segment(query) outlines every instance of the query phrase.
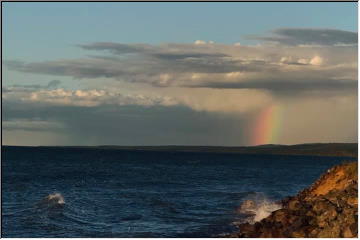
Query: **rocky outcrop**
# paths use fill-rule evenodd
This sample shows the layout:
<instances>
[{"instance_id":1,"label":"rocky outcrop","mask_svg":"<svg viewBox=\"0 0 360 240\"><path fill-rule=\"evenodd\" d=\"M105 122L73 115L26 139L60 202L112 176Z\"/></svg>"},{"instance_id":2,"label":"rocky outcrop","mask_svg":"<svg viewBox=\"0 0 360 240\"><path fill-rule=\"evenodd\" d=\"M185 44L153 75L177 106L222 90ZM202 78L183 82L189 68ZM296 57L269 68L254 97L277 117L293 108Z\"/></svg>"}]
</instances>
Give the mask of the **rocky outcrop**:
<instances>
[{"instance_id":1,"label":"rocky outcrop","mask_svg":"<svg viewBox=\"0 0 360 240\"><path fill-rule=\"evenodd\" d=\"M239 232L231 235L231 237L270 237L274 238L279 237L319 237L336 238L340 237L351 238L358 236L358 188L357 161L336 166L330 169L316 181L313 185L299 193L298 195L282 200L282 208L271 213L271 215L254 224L244 223L239 225Z\"/></svg>"}]
</instances>

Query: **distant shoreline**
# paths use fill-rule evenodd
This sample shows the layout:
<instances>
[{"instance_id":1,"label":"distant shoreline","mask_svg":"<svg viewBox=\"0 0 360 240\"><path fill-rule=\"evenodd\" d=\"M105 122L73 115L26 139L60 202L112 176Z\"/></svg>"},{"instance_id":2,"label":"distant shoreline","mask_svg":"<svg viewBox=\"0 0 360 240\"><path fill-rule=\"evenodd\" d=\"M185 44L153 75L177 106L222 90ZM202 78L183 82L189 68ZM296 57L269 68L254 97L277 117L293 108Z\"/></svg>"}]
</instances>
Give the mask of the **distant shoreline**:
<instances>
[{"instance_id":1,"label":"distant shoreline","mask_svg":"<svg viewBox=\"0 0 360 240\"><path fill-rule=\"evenodd\" d=\"M317 156L336 156L357 157L358 151L358 143L307 143L309 144L285 145L274 145L244 146L235 147L233 146L180 146L176 145L158 146L119 146L113 145L91 146L18 146L4 145L1 147L10 148L54 148L89 149L112 150L148 151L192 152L211 153L225 153L248 154L275 155L299 155L310 156L308 155Z\"/></svg>"}]
</instances>

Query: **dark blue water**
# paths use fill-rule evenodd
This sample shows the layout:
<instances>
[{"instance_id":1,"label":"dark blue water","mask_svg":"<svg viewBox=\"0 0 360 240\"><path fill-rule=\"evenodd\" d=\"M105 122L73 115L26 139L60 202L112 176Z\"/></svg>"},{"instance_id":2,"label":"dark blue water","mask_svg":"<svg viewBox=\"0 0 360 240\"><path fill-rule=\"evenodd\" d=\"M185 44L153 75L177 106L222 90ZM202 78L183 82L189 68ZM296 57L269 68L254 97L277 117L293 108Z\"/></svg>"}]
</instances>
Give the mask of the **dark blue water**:
<instances>
[{"instance_id":1,"label":"dark blue water","mask_svg":"<svg viewBox=\"0 0 360 240\"><path fill-rule=\"evenodd\" d=\"M2 237L211 237L236 230L231 223L243 217L235 211L242 201L252 195L260 193L273 200L278 200L286 196L293 195L313 182L328 168L343 161L345 157L279 156L202 153L157 152L83 149L22 148L4 148L2 152ZM49 203L45 197L55 193L64 198L64 204Z\"/></svg>"}]
</instances>

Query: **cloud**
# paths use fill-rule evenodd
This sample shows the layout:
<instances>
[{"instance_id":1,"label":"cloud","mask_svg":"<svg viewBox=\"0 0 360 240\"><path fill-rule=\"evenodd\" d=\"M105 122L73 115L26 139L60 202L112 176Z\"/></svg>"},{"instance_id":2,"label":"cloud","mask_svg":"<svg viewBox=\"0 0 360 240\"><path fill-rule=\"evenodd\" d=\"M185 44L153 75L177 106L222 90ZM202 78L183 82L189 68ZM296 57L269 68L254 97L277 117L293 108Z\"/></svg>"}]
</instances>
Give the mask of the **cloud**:
<instances>
[{"instance_id":1,"label":"cloud","mask_svg":"<svg viewBox=\"0 0 360 240\"><path fill-rule=\"evenodd\" d=\"M285 70L281 71L254 73L233 72L214 77L207 75L198 76L195 82L188 82L187 87L200 88L198 87L207 88L232 89L260 89L269 91L280 95L284 94L296 96L296 94L303 94L313 92L316 94L328 92L347 94L356 94L357 90L357 83L356 76L341 75L337 78L338 69L344 68L344 66L319 70L316 67L303 72L301 66L295 66L289 71ZM220 77L223 81L217 81Z\"/></svg>"},{"instance_id":2,"label":"cloud","mask_svg":"<svg viewBox=\"0 0 360 240\"><path fill-rule=\"evenodd\" d=\"M113 91L92 89L84 90L67 90L62 88L52 89L45 89L24 91L20 88L11 88L11 91L6 89L3 93L3 99L14 100L25 102L37 102L41 104L75 106L97 106L107 104L111 104L115 106L131 105L150 106L160 105L165 106L177 105L179 102L175 98L166 96L148 96L141 94L124 94L118 91L114 90Z\"/></svg>"},{"instance_id":3,"label":"cloud","mask_svg":"<svg viewBox=\"0 0 360 240\"><path fill-rule=\"evenodd\" d=\"M273 31L274 36L254 37L254 39L282 44L291 45L339 45L343 44L352 45L357 45L358 39L357 33L355 32L346 31L333 29L322 29L300 28L281 28Z\"/></svg>"},{"instance_id":4,"label":"cloud","mask_svg":"<svg viewBox=\"0 0 360 240\"><path fill-rule=\"evenodd\" d=\"M318 29L293 29L288 28L274 30L275 36L271 37L258 37L265 41L276 41L279 45L268 45L252 46L220 44L198 40L194 42L203 44L186 44L170 43L157 45L102 42L78 45L83 49L101 52L108 55L74 59L62 59L50 61L27 63L19 61L6 61L5 65L11 70L29 73L45 74L59 76L68 76L78 79L88 79L107 78L134 84L147 84L153 87L204 88L233 89L256 89L269 91L276 95L296 95L307 93L310 89L318 94L322 92L334 92L344 93L348 91L353 92L357 85L357 46L353 45L355 33L340 30Z\"/></svg>"},{"instance_id":5,"label":"cloud","mask_svg":"<svg viewBox=\"0 0 360 240\"><path fill-rule=\"evenodd\" d=\"M272 91L288 93L297 93L308 90L316 90L320 89L323 91L329 91L331 90L336 91L340 89L345 90L355 90L357 86L357 82L352 80L330 80L332 79L324 80L310 80L306 82L300 82L295 78L290 81L282 81L275 78L268 78L265 80L260 81L238 82L223 82L225 83L217 82L208 82L203 85L199 84L192 87L218 88L223 89L262 89Z\"/></svg>"},{"instance_id":6,"label":"cloud","mask_svg":"<svg viewBox=\"0 0 360 240\"><path fill-rule=\"evenodd\" d=\"M358 116L357 95L349 95L347 96L341 96L322 98L315 98L309 97L283 103L284 116L282 119L282 124L280 133L282 139L286 141L290 144L309 142L358 142L357 129L358 121L357 114Z\"/></svg>"},{"instance_id":7,"label":"cloud","mask_svg":"<svg viewBox=\"0 0 360 240\"><path fill-rule=\"evenodd\" d=\"M197 40L193 43L196 45L201 45L206 44L206 41L201 40Z\"/></svg>"},{"instance_id":8,"label":"cloud","mask_svg":"<svg viewBox=\"0 0 360 240\"><path fill-rule=\"evenodd\" d=\"M54 76L67 76L79 81L80 90L70 84L73 89L64 89L59 79L50 81L46 84L4 84L2 91L3 97L4 144L85 144L117 144L132 145L150 144L229 145L248 145L260 112L270 106L281 106L284 116L280 143L288 144L312 141L356 141L357 103L357 46L354 40L354 33L336 30L299 29L301 35L290 29L274 30L274 36L258 37L266 43L258 45L228 44L200 41L188 43L166 43L157 45L102 42L77 45L83 49L97 54L71 59L57 59L39 62L5 61L5 66L13 71ZM266 44L270 41L278 44Z\"/></svg>"},{"instance_id":9,"label":"cloud","mask_svg":"<svg viewBox=\"0 0 360 240\"><path fill-rule=\"evenodd\" d=\"M294 59L291 57L282 57L280 60L280 62L284 64L295 65L316 65L318 66L323 64L324 63L324 59L321 57L316 55L312 58L308 59L304 58Z\"/></svg>"},{"instance_id":10,"label":"cloud","mask_svg":"<svg viewBox=\"0 0 360 240\"><path fill-rule=\"evenodd\" d=\"M22 72L32 73L36 73L52 75L59 76L71 76L75 78L90 78L107 77L109 78L127 74L126 72L119 69L114 68L113 65L107 67L106 63L110 63L112 62L104 60L98 59L77 59L75 60L60 60L43 62L31 63L26 64L26 63L19 61L8 61L4 64L11 70L14 70Z\"/></svg>"},{"instance_id":11,"label":"cloud","mask_svg":"<svg viewBox=\"0 0 360 240\"><path fill-rule=\"evenodd\" d=\"M49 82L46 87L49 89L58 87L61 83L61 81L59 80L53 80Z\"/></svg>"},{"instance_id":12,"label":"cloud","mask_svg":"<svg viewBox=\"0 0 360 240\"><path fill-rule=\"evenodd\" d=\"M322 65L323 63L323 58L319 57L320 56L316 56L314 57L310 60L310 64L313 65Z\"/></svg>"},{"instance_id":13,"label":"cloud","mask_svg":"<svg viewBox=\"0 0 360 240\"><path fill-rule=\"evenodd\" d=\"M7 131L14 131L18 130L36 132L43 131L60 132L64 130L64 126L57 122L38 120L33 119L27 120L22 120L24 119L20 120L3 121L3 129Z\"/></svg>"},{"instance_id":14,"label":"cloud","mask_svg":"<svg viewBox=\"0 0 360 240\"><path fill-rule=\"evenodd\" d=\"M50 89L58 87L61 83L61 81L59 80L51 80L53 81L49 81L47 85L33 84L28 85L26 84L14 84L7 86L9 87L4 87L3 86L2 91L6 93L15 91L19 92L20 91L26 92L27 90L28 92L41 89Z\"/></svg>"},{"instance_id":15,"label":"cloud","mask_svg":"<svg viewBox=\"0 0 360 240\"><path fill-rule=\"evenodd\" d=\"M357 96L332 96L325 98L312 98L272 99L265 96L261 99L256 99L257 94L255 90L251 90L246 94L232 90L224 92L219 89L188 89L194 92L185 97L189 101L170 104L151 102L147 96L139 97L132 95L129 100L120 96L118 101L114 98L109 100L110 93L97 90L67 90L55 89L37 95L37 99L30 100L28 95L20 97L3 97L3 138L5 144L27 144L90 145L109 144L132 145L159 145L163 144L194 145L245 145L249 144L259 113L272 104L280 106L282 113L281 119L282 125L279 134L281 138L278 143L293 144L303 142L311 142L356 141L357 105ZM234 111L242 104L249 109L245 111ZM249 107L254 101L259 101L253 107ZM71 98L69 102L57 100ZM93 101L97 104L89 104L85 101Z\"/></svg>"},{"instance_id":16,"label":"cloud","mask_svg":"<svg viewBox=\"0 0 360 240\"><path fill-rule=\"evenodd\" d=\"M18 139L17 143L12 137L18 131L32 131L36 133L41 127L41 132L51 132L58 131L61 126L61 132L68 137L58 144L96 145L103 144L140 145L163 145L167 144L190 145L218 145L245 144L244 131L240 126L245 123L241 118L229 115L199 111L195 111L185 106L178 105L168 106L155 105L151 106L103 104L95 106L53 105L48 103L21 101L11 101L4 99L3 107L4 133L4 144L21 144ZM32 141L25 144L48 144L48 142L36 142Z\"/></svg>"},{"instance_id":17,"label":"cloud","mask_svg":"<svg viewBox=\"0 0 360 240\"><path fill-rule=\"evenodd\" d=\"M86 50L105 50L115 54L128 54L132 53L149 52L150 52L157 48L152 46L153 45L143 44L124 44L120 43L104 42L96 42L98 43L86 44L82 44L76 45Z\"/></svg>"}]
</instances>

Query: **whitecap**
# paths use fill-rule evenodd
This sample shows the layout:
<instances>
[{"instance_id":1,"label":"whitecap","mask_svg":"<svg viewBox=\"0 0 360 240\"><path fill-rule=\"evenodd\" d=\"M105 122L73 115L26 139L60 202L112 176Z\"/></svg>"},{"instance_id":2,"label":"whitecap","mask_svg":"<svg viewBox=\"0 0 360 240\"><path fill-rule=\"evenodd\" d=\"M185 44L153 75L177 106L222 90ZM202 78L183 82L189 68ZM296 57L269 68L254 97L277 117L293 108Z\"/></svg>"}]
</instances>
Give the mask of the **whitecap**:
<instances>
[{"instance_id":1,"label":"whitecap","mask_svg":"<svg viewBox=\"0 0 360 240\"><path fill-rule=\"evenodd\" d=\"M48 195L40 201L37 205L40 207L62 207L65 203L64 197L59 193L53 193Z\"/></svg>"}]
</instances>

